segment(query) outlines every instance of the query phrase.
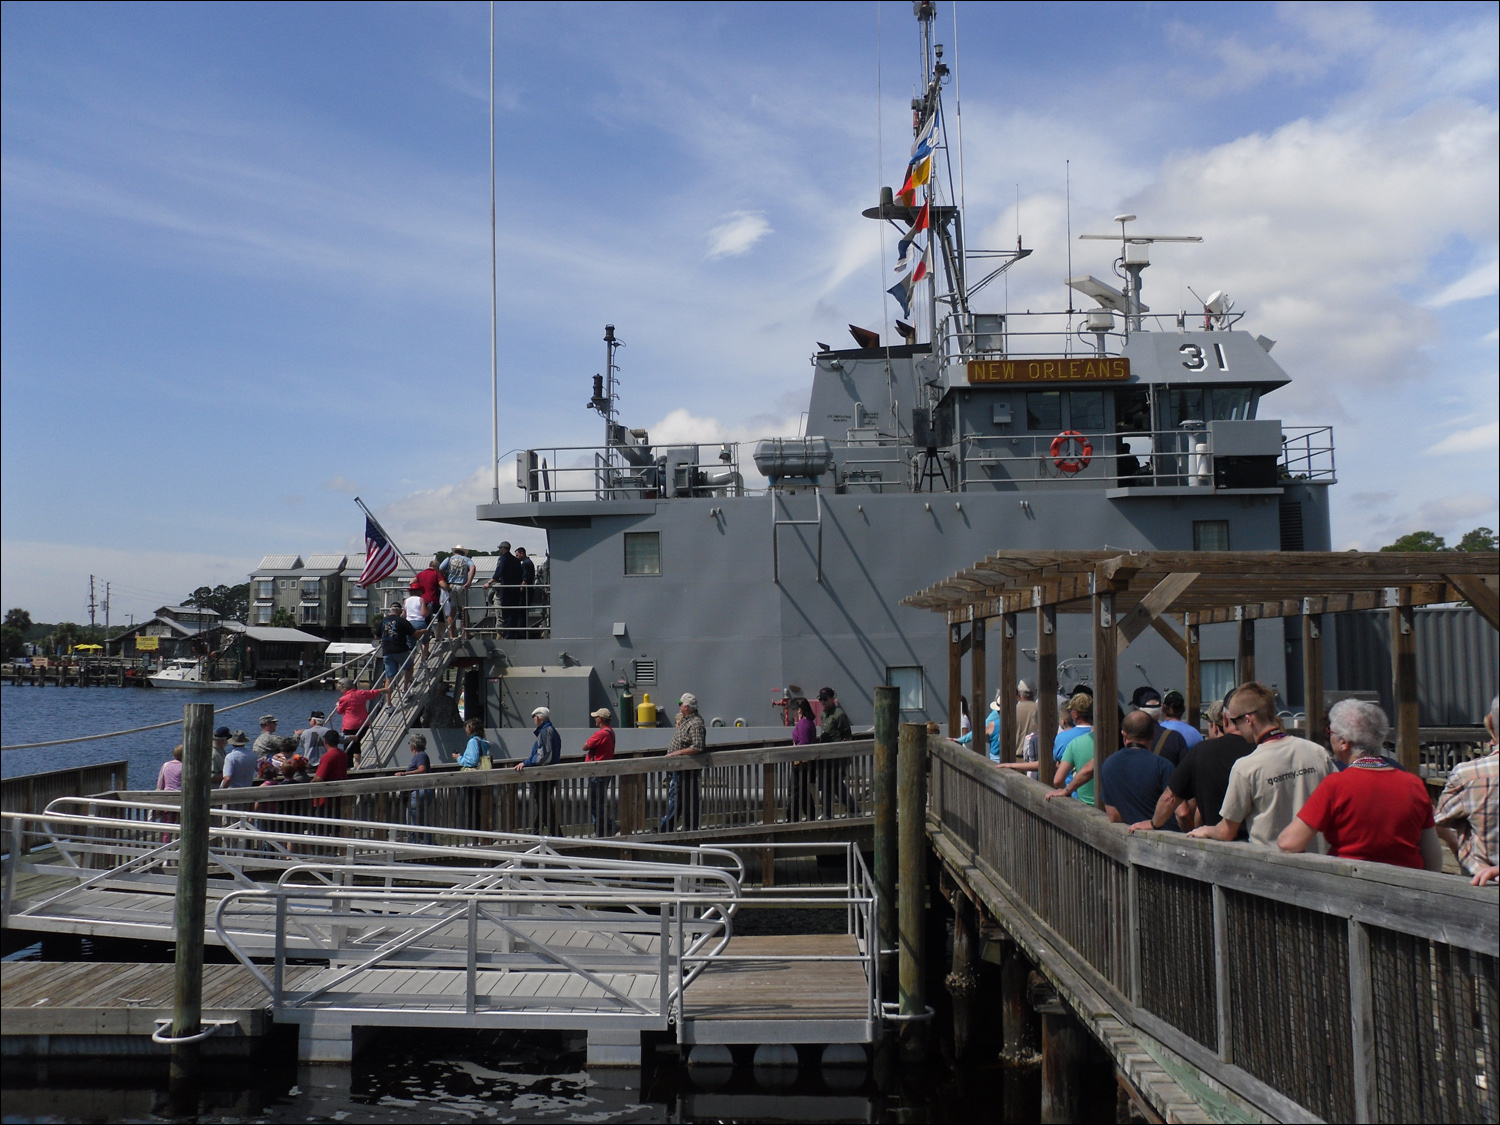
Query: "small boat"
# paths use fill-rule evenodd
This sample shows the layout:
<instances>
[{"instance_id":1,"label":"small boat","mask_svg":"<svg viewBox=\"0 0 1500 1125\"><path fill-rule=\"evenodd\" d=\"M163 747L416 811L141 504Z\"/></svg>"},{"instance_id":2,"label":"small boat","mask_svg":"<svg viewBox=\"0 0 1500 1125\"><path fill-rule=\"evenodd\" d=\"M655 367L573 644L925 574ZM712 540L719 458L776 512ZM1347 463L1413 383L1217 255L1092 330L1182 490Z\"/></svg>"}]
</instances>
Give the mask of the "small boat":
<instances>
[{"instance_id":1,"label":"small boat","mask_svg":"<svg viewBox=\"0 0 1500 1125\"><path fill-rule=\"evenodd\" d=\"M255 679L226 679L210 680L203 677L203 662L189 658L180 658L170 661L168 665L148 678L152 687L167 688L183 688L206 691L230 691L256 688Z\"/></svg>"}]
</instances>

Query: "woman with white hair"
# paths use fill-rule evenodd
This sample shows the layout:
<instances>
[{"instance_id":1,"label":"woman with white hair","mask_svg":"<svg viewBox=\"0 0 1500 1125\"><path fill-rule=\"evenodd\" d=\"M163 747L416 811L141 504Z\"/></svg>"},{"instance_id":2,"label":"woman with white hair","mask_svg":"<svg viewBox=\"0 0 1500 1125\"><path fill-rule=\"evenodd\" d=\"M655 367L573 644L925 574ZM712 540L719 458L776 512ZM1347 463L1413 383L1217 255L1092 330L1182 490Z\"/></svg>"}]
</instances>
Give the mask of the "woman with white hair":
<instances>
[{"instance_id":1,"label":"woman with white hair","mask_svg":"<svg viewBox=\"0 0 1500 1125\"><path fill-rule=\"evenodd\" d=\"M1383 741L1391 726L1383 711L1375 704L1357 700L1343 700L1330 709L1329 724L1334 752L1348 767L1324 778L1276 841L1283 852L1303 852L1320 832L1326 841L1330 855L1435 871L1442 870L1441 849L1425 784L1383 753Z\"/></svg>"}]
</instances>

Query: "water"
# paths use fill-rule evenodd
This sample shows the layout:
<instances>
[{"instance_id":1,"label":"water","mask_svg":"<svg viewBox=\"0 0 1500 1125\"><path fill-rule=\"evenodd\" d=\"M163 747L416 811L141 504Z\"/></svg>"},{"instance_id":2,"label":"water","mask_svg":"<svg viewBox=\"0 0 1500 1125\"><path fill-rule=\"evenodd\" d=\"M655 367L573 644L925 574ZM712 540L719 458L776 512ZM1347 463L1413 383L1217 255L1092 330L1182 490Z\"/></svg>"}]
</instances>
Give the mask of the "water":
<instances>
[{"instance_id":1,"label":"water","mask_svg":"<svg viewBox=\"0 0 1500 1125\"><path fill-rule=\"evenodd\" d=\"M98 687L74 688L18 686L0 685L0 736L5 744L25 743L114 731L182 718L184 704L208 702L221 709L256 698L265 692L207 692L176 689ZM128 761L131 788L153 788L160 765L168 759L182 735L180 726L72 745L5 752L0 762L4 777L121 760ZM220 715L214 724L245 730L252 739L259 733L257 719L264 713L276 714L281 721L277 733L287 735L304 726L311 709L331 712L338 699L338 692L300 690Z\"/></svg>"}]
</instances>

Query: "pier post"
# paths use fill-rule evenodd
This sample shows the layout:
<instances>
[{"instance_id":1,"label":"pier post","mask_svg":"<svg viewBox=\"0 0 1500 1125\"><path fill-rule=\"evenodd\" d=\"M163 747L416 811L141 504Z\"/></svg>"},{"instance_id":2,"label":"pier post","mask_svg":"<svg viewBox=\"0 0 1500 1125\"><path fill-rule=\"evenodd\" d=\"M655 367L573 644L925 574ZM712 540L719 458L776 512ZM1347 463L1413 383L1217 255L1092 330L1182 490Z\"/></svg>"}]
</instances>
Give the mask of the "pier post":
<instances>
[{"instance_id":1,"label":"pier post","mask_svg":"<svg viewBox=\"0 0 1500 1125\"><path fill-rule=\"evenodd\" d=\"M1419 772L1420 758L1419 709L1418 705L1414 619L1410 587L1400 590L1401 604L1390 609L1390 638L1395 718L1395 747L1397 760L1403 768L1415 774Z\"/></svg>"},{"instance_id":2,"label":"pier post","mask_svg":"<svg viewBox=\"0 0 1500 1125\"><path fill-rule=\"evenodd\" d=\"M1039 781L1050 788L1055 773L1051 753L1056 738L1058 722L1056 698L1058 694L1056 612L1055 606L1045 605L1036 609L1037 643L1037 709Z\"/></svg>"},{"instance_id":3,"label":"pier post","mask_svg":"<svg viewBox=\"0 0 1500 1125\"><path fill-rule=\"evenodd\" d=\"M210 792L212 785L212 738L214 707L210 704L186 704L183 712L183 763L177 888L175 894L175 963L172 1035L176 1039L200 1032L208 850ZM198 1044L180 1044L172 1048L170 1078L174 1093L190 1086L197 1066Z\"/></svg>"},{"instance_id":4,"label":"pier post","mask_svg":"<svg viewBox=\"0 0 1500 1125\"><path fill-rule=\"evenodd\" d=\"M1014 761L1014 754L1018 731L1017 726L1017 709L1018 701L1016 659L1014 652L1015 645L1010 644L1008 656L1002 655L1004 663L997 693L1000 703L1000 710L997 716L997 728L999 732L999 750L1001 763Z\"/></svg>"},{"instance_id":5,"label":"pier post","mask_svg":"<svg viewBox=\"0 0 1500 1125\"><path fill-rule=\"evenodd\" d=\"M1114 593L1101 591L1093 594L1093 644L1095 689L1093 734L1095 746L1094 758L1095 766L1094 782L1095 808L1104 810L1103 767L1108 757L1119 745L1117 629Z\"/></svg>"},{"instance_id":6,"label":"pier post","mask_svg":"<svg viewBox=\"0 0 1500 1125\"><path fill-rule=\"evenodd\" d=\"M1018 636L1016 614L1002 614L1000 620L1000 655L998 677L999 684L1002 690L1007 683L1013 684L1018 680L1017 662ZM975 707L977 715L987 715L988 700L981 698L976 691ZM1001 750L1001 761L1011 761L1014 753L1008 753L1002 737ZM982 726L981 722L976 718L976 726ZM975 749L982 749L976 744Z\"/></svg>"},{"instance_id":7,"label":"pier post","mask_svg":"<svg viewBox=\"0 0 1500 1125\"><path fill-rule=\"evenodd\" d=\"M1000 968L1002 1041L1001 1061L1012 1066L1034 1065L1039 1059L1039 1035L1038 1018L1029 1001L1029 980L1033 968L1014 942L1006 942Z\"/></svg>"},{"instance_id":8,"label":"pier post","mask_svg":"<svg viewBox=\"0 0 1500 1125\"><path fill-rule=\"evenodd\" d=\"M900 725L898 758L899 854L899 1009L910 1021L901 1024L900 1036L903 1061L917 1063L925 1058L926 1022L926 877L927 735L925 725L904 723Z\"/></svg>"},{"instance_id":9,"label":"pier post","mask_svg":"<svg viewBox=\"0 0 1500 1125\"><path fill-rule=\"evenodd\" d=\"M1184 638L1186 643L1185 670L1186 722L1195 728L1199 727L1202 704L1202 673L1199 625L1189 624L1184 620Z\"/></svg>"},{"instance_id":10,"label":"pier post","mask_svg":"<svg viewBox=\"0 0 1500 1125\"><path fill-rule=\"evenodd\" d=\"M945 981L952 1002L954 1057L960 1061L967 1055L974 1014L972 1004L978 990L979 978L977 967L978 928L976 908L961 888L953 883L949 894L954 916L953 950L950 971Z\"/></svg>"},{"instance_id":11,"label":"pier post","mask_svg":"<svg viewBox=\"0 0 1500 1125\"><path fill-rule=\"evenodd\" d=\"M1304 599L1302 623L1303 694L1306 719L1305 737L1314 741L1325 742L1324 729L1325 724L1323 663L1322 614L1308 612L1310 599Z\"/></svg>"},{"instance_id":12,"label":"pier post","mask_svg":"<svg viewBox=\"0 0 1500 1125\"><path fill-rule=\"evenodd\" d=\"M960 700L962 693L963 625L954 623L949 625L948 674L948 732L950 737L957 738L960 733Z\"/></svg>"},{"instance_id":13,"label":"pier post","mask_svg":"<svg viewBox=\"0 0 1500 1125\"><path fill-rule=\"evenodd\" d=\"M881 685L874 688L874 786L875 808L873 872L877 893L879 946L882 951L895 951L898 943L897 887L899 867L898 852L898 745L899 691L897 687ZM881 954L881 976L894 984L895 953Z\"/></svg>"},{"instance_id":14,"label":"pier post","mask_svg":"<svg viewBox=\"0 0 1500 1125\"><path fill-rule=\"evenodd\" d=\"M1042 1090L1040 1120L1044 1123L1070 1123L1083 1120L1083 1100L1088 1084L1086 1069L1089 1058L1089 1036L1078 1020L1066 1010L1043 1012L1042 1017Z\"/></svg>"},{"instance_id":15,"label":"pier post","mask_svg":"<svg viewBox=\"0 0 1500 1125\"><path fill-rule=\"evenodd\" d=\"M975 733L970 748L979 750L983 724L982 718L987 712L986 688L987 684L987 619L977 616L971 623L971 679L970 712L971 730Z\"/></svg>"},{"instance_id":16,"label":"pier post","mask_svg":"<svg viewBox=\"0 0 1500 1125\"><path fill-rule=\"evenodd\" d=\"M1256 679L1255 642L1256 623L1254 619L1243 617L1244 607L1237 607L1236 612L1239 617L1238 626L1238 640L1236 674L1238 685L1252 682Z\"/></svg>"}]
</instances>

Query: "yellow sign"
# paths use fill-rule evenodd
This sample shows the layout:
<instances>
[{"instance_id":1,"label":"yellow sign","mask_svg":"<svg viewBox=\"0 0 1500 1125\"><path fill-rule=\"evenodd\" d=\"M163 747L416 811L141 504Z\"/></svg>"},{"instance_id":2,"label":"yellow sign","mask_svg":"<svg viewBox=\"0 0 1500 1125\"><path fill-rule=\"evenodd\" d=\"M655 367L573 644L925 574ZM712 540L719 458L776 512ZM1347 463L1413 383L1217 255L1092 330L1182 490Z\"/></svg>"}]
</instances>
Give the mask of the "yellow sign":
<instances>
[{"instance_id":1,"label":"yellow sign","mask_svg":"<svg viewBox=\"0 0 1500 1125\"><path fill-rule=\"evenodd\" d=\"M968 361L967 377L970 384L1022 384L1056 382L1123 381L1130 378L1129 360L1123 357L1090 357L983 360Z\"/></svg>"},{"instance_id":2,"label":"yellow sign","mask_svg":"<svg viewBox=\"0 0 1500 1125\"><path fill-rule=\"evenodd\" d=\"M135 639L135 647L137 651L158 651L159 647L159 638L155 636L148 636L138 635Z\"/></svg>"}]
</instances>

